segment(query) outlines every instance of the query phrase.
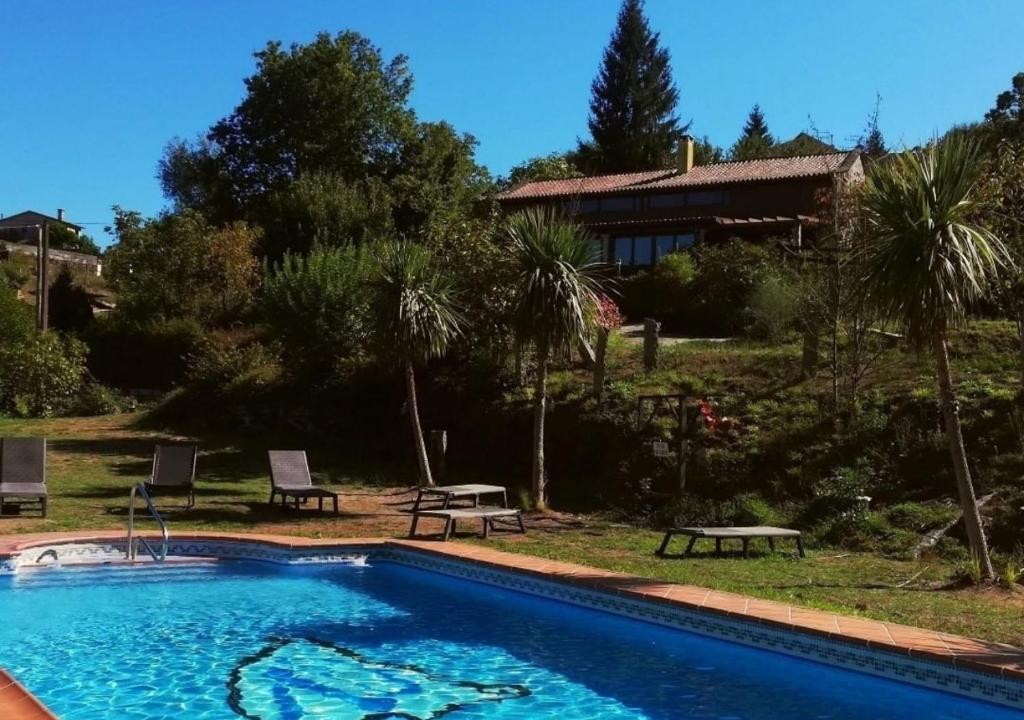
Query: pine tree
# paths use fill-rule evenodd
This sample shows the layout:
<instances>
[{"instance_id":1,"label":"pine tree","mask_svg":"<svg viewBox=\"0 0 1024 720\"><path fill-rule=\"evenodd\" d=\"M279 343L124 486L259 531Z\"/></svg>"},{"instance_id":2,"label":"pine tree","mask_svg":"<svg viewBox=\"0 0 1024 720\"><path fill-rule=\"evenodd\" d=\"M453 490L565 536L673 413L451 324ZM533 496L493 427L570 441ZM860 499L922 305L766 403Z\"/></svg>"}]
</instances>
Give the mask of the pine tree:
<instances>
[{"instance_id":1,"label":"pine tree","mask_svg":"<svg viewBox=\"0 0 1024 720\"><path fill-rule=\"evenodd\" d=\"M675 113L678 100L678 91L671 76L669 51L659 46L659 34L651 30L643 11L643 0L624 0L609 44L604 53L601 68L592 85L589 126L593 141L581 144L578 153L590 172L617 172L656 168L670 164L679 137L689 126L681 126Z\"/></svg>"},{"instance_id":2,"label":"pine tree","mask_svg":"<svg viewBox=\"0 0 1024 720\"><path fill-rule=\"evenodd\" d=\"M775 140L769 130L759 104L755 104L749 114L741 136L731 150L730 155L731 160L748 160L766 157L770 155L775 144Z\"/></svg>"}]
</instances>

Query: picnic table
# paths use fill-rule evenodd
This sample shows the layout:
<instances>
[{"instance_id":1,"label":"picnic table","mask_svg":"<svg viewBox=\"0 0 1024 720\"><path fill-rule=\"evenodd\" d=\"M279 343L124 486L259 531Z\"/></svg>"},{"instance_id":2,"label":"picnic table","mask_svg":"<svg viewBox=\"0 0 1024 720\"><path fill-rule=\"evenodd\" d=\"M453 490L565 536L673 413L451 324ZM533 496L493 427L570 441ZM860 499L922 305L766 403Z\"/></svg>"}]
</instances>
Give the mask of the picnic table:
<instances>
[{"instance_id":1,"label":"picnic table","mask_svg":"<svg viewBox=\"0 0 1024 720\"><path fill-rule=\"evenodd\" d=\"M435 486L427 486L419 488L416 500L413 507L413 513L420 512L421 504L425 499L436 499L441 502L440 506L431 509L448 509L453 500L471 498L473 502L473 507L480 506L480 497L490 495L500 495L502 501L501 508L508 508L506 487L501 486L482 484L463 484L461 485Z\"/></svg>"},{"instance_id":2,"label":"picnic table","mask_svg":"<svg viewBox=\"0 0 1024 720\"><path fill-rule=\"evenodd\" d=\"M767 539L771 552L775 551L774 539L779 538L794 538L800 558L805 556L800 531L770 526L749 526L747 527L691 527L671 528L667 530L661 545L656 554L664 556L672 538L676 535L682 535L691 537L684 554L690 555L696 541L701 538L715 539L716 553L722 553L722 541L728 539L739 539L742 543L742 550L744 558L748 556L749 543L752 538L763 538Z\"/></svg>"}]
</instances>

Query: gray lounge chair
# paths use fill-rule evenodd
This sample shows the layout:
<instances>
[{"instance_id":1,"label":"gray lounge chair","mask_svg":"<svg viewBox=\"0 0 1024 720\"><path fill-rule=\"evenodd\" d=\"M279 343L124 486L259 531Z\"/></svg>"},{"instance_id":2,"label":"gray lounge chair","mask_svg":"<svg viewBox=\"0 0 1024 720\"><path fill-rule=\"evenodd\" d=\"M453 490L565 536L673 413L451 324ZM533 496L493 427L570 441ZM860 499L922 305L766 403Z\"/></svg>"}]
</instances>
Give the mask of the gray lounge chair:
<instances>
[{"instance_id":1,"label":"gray lounge chair","mask_svg":"<svg viewBox=\"0 0 1024 720\"><path fill-rule=\"evenodd\" d=\"M305 503L310 497L318 498L318 508L322 513L324 498L331 498L333 502L333 512L339 514L338 493L313 485L305 451L267 451L271 470L271 490L269 502L272 506L276 495L280 494L282 507L286 505L288 496L294 498L294 506L297 511L301 503Z\"/></svg>"},{"instance_id":2,"label":"gray lounge chair","mask_svg":"<svg viewBox=\"0 0 1024 720\"><path fill-rule=\"evenodd\" d=\"M146 490L153 495L177 490L187 493L187 509L195 507L195 478L197 445L157 445L155 449L151 474L145 482Z\"/></svg>"},{"instance_id":3,"label":"gray lounge chair","mask_svg":"<svg viewBox=\"0 0 1024 720\"><path fill-rule=\"evenodd\" d=\"M36 504L42 516L46 518L48 494L46 486L46 440L41 438L6 438L0 441L0 513L7 498L15 498L20 507L24 500L29 504Z\"/></svg>"}]
</instances>

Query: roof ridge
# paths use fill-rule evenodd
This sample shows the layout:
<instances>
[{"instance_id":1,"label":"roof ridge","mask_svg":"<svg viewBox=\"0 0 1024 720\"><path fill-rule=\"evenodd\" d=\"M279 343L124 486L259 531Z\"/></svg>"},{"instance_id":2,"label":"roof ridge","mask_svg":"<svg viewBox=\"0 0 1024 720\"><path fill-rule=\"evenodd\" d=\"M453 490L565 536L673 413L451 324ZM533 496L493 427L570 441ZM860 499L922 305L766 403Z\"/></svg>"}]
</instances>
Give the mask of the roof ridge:
<instances>
[{"instance_id":1,"label":"roof ridge","mask_svg":"<svg viewBox=\"0 0 1024 720\"><path fill-rule=\"evenodd\" d=\"M726 165L738 165L764 161L769 160L784 160L801 159L841 155L846 156L855 150L836 150L831 152L815 153L796 155L770 156L761 158L756 158L744 160L729 160L701 165L694 165L693 168L704 167L710 167Z\"/></svg>"}]
</instances>

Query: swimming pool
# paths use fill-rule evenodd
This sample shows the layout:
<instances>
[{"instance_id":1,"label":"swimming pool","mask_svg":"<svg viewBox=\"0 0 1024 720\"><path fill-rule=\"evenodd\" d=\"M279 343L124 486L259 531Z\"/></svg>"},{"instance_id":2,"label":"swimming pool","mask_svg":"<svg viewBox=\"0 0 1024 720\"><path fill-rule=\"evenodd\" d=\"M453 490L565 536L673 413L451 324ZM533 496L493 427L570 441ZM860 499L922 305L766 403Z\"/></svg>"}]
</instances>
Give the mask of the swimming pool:
<instances>
[{"instance_id":1,"label":"swimming pool","mask_svg":"<svg viewBox=\"0 0 1024 720\"><path fill-rule=\"evenodd\" d=\"M621 617L383 560L366 566L292 565L230 561L161 566L45 569L0 577L0 663L65 720L169 718L212 719L385 718L653 718L707 718L757 720L784 718L990 718L996 720L1023 717L1006 708Z\"/></svg>"}]
</instances>

